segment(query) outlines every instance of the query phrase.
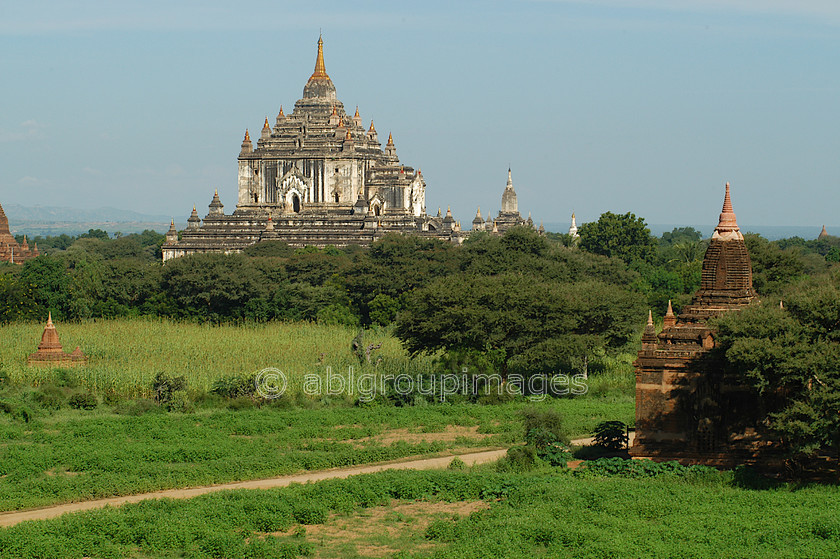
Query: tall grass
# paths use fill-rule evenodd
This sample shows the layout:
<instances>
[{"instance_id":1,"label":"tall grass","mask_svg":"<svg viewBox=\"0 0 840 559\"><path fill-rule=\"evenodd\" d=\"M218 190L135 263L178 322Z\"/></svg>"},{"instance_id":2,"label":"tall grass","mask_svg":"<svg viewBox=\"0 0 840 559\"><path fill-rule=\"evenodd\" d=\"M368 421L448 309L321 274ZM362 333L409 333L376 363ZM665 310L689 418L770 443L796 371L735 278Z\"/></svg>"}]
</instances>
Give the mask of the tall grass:
<instances>
[{"instance_id":1,"label":"tall grass","mask_svg":"<svg viewBox=\"0 0 840 559\"><path fill-rule=\"evenodd\" d=\"M98 393L112 392L124 397L149 397L151 381L158 372L185 376L191 389L208 390L220 377L251 374L268 367L280 369L287 376L289 392L301 391L305 374L325 375L328 367L336 374L347 375L351 366L356 373L375 370L378 374L427 373L432 371L433 358L410 359L398 341L383 331L366 333L365 343L383 344L372 356L383 358L378 366L361 364L351 350L351 342L358 332L350 328L303 323L278 323L235 325L206 325L157 319L113 319L61 324L57 325L59 335L66 352L80 346L89 359L88 364L65 373L75 378L81 386ZM37 348L44 325L33 323L14 323L0 327L0 363L12 382L35 385L51 382L56 376L56 370L49 367L27 367L25 358Z\"/></svg>"}]
</instances>

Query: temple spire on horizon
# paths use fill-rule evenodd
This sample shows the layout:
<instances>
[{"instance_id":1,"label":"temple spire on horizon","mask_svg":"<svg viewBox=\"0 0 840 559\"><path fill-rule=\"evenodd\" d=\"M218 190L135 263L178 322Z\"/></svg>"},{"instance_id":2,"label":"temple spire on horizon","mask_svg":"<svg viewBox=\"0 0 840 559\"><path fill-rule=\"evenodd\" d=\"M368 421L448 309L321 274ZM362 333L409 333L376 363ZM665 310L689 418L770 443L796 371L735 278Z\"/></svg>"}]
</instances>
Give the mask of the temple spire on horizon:
<instances>
[{"instance_id":1,"label":"temple spire on horizon","mask_svg":"<svg viewBox=\"0 0 840 559\"><path fill-rule=\"evenodd\" d=\"M322 36L319 35L317 56L316 57L316 62L313 74L311 75L310 79L329 79L328 73L326 73L323 55L323 43Z\"/></svg>"}]
</instances>

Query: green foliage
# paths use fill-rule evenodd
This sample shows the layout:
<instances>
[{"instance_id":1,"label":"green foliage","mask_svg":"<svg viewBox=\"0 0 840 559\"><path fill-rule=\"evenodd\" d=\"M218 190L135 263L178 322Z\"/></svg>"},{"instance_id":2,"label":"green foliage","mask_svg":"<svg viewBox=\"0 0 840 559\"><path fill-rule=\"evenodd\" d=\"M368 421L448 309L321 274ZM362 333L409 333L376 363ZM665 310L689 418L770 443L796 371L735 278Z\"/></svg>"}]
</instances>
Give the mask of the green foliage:
<instances>
[{"instance_id":1,"label":"green foliage","mask_svg":"<svg viewBox=\"0 0 840 559\"><path fill-rule=\"evenodd\" d=\"M578 231L580 238L580 247L590 252L610 257L620 258L629 264L635 262L652 262L655 253L656 239L652 237L643 218L637 218L632 212L620 215L607 212L602 214L597 222L592 222L581 225Z\"/></svg>"},{"instance_id":2,"label":"green foliage","mask_svg":"<svg viewBox=\"0 0 840 559\"><path fill-rule=\"evenodd\" d=\"M58 410L65 404L66 398L62 390L54 385L49 384L44 386L43 386L33 394L33 399L41 408L53 410Z\"/></svg>"},{"instance_id":3,"label":"green foliage","mask_svg":"<svg viewBox=\"0 0 840 559\"><path fill-rule=\"evenodd\" d=\"M71 396L68 401L69 406L74 409L79 409L90 410L95 409L98 405L98 401L95 395L85 392L81 393L77 393Z\"/></svg>"},{"instance_id":4,"label":"green foliage","mask_svg":"<svg viewBox=\"0 0 840 559\"><path fill-rule=\"evenodd\" d=\"M176 392L185 390L187 385L186 378L182 376L173 377L163 372L159 372L155 377L151 386L155 400L158 404L165 405L171 402Z\"/></svg>"},{"instance_id":5,"label":"green foliage","mask_svg":"<svg viewBox=\"0 0 840 559\"><path fill-rule=\"evenodd\" d=\"M627 427L625 423L621 421L606 421L598 424L595 429L594 445L612 451L617 451L627 448L628 442Z\"/></svg>"},{"instance_id":6,"label":"green foliage","mask_svg":"<svg viewBox=\"0 0 840 559\"><path fill-rule=\"evenodd\" d=\"M812 280L795 285L787 294L784 310L771 302L753 306L738 313L731 313L718 320L718 349L725 357L728 369L754 388L759 402L760 419L769 424L794 456L808 455L827 449L840 450L840 359L840 276L835 273L827 282Z\"/></svg>"},{"instance_id":7,"label":"green foliage","mask_svg":"<svg viewBox=\"0 0 840 559\"><path fill-rule=\"evenodd\" d=\"M249 407L236 411L221 407L234 400L195 405L194 414L167 413L151 400L141 399L118 404L112 411L102 404L94 413L66 408L53 412L34 408L17 395L0 395L0 439L4 453L0 466L0 475L7 475L0 484L0 511L167 489L273 477L301 472L400 459L409 456L433 455L455 449L509 446L521 439L523 427L519 413L525 404L516 402L499 406L477 406L463 403L420 407L354 407L306 401L293 408L286 399L282 406L265 405L257 409L250 398L243 398ZM608 417L633 418L633 397L619 399L587 397L533 404L529 407L561 410L570 434L581 435L591 431L597 422ZM421 433L445 431L448 425L474 429L483 436L425 440ZM75 476L44 476L45 470L75 471ZM405 440L393 440L406 431L412 434ZM414 495L415 487L406 487L405 495Z\"/></svg>"},{"instance_id":8,"label":"green foliage","mask_svg":"<svg viewBox=\"0 0 840 559\"><path fill-rule=\"evenodd\" d=\"M492 276L472 276L464 274L442 278L411 294L407 299L406 308L398 317L395 334L412 354L437 352L472 351L495 355L499 360L499 372L506 376L509 371L527 375L569 370L574 359L588 354L601 347L620 347L631 339L638 327L638 317L643 314L643 304L638 296L614 285L593 281L566 283L547 281L536 282L522 274L504 273Z\"/></svg>"},{"instance_id":9,"label":"green foliage","mask_svg":"<svg viewBox=\"0 0 840 559\"><path fill-rule=\"evenodd\" d=\"M0 531L0 558L138 556L171 557L294 557L321 554L326 532L311 536L299 522L322 522L328 513L370 515L364 508L389 507L394 500L464 502L485 501L485 510L466 516L433 517L426 528L417 534L435 545L402 549L397 556L462 558L475 557L531 558L536 557L690 557L699 559L725 557L795 557L834 558L840 551L840 509L836 487L780 487L762 491L741 488L732 475L705 468L612 459L593 462L590 467L569 472L498 473L488 470L391 471L270 490L218 492L186 500L155 500L69 515L36 523L28 522Z\"/></svg>"},{"instance_id":10,"label":"green foliage","mask_svg":"<svg viewBox=\"0 0 840 559\"><path fill-rule=\"evenodd\" d=\"M679 477L692 477L697 478L705 476L715 477L718 473L715 468L699 465L684 466L675 461L665 462L655 462L651 460L635 460L613 457L611 458L601 458L584 462L573 474L578 477L613 476L632 478L644 478L668 475Z\"/></svg>"},{"instance_id":11,"label":"green foliage","mask_svg":"<svg viewBox=\"0 0 840 559\"><path fill-rule=\"evenodd\" d=\"M243 396L253 396L256 391L256 375L249 375L243 376L236 375L223 377L215 381L209 392L227 398L237 398Z\"/></svg>"}]
</instances>

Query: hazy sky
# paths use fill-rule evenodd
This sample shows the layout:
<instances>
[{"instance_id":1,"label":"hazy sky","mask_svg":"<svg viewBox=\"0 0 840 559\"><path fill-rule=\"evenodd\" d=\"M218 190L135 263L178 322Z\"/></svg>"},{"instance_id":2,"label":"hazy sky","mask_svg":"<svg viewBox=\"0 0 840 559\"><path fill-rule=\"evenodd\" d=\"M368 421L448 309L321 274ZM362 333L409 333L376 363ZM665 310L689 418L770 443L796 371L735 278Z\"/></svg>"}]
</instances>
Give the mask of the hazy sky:
<instances>
[{"instance_id":1,"label":"hazy sky","mask_svg":"<svg viewBox=\"0 0 840 559\"><path fill-rule=\"evenodd\" d=\"M835 0L574 0L503 2L338 2L95 1L0 1L0 203L63 205L84 208L111 206L185 219L195 202L203 215L216 187L228 213L235 209L238 150L246 127L257 134L266 115L272 122L281 104L290 111L313 69L319 30L324 34L326 67L348 111L358 105L366 125L373 118L381 137L392 131L401 161L423 169L429 212L448 205L467 228L477 207L497 213L510 164L522 213L547 222L566 222L572 210L585 222L605 211L633 212L653 223L710 223L716 221L728 179L740 224L840 225L840 4Z\"/></svg>"}]
</instances>

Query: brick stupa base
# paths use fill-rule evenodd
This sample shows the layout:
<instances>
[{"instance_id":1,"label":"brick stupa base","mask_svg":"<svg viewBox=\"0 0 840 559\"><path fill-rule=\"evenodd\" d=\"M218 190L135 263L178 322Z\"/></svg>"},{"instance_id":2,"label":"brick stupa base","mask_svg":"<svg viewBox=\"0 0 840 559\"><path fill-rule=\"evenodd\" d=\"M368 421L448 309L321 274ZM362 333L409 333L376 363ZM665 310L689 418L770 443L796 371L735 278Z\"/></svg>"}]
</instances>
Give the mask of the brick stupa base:
<instances>
[{"instance_id":1,"label":"brick stupa base","mask_svg":"<svg viewBox=\"0 0 840 559\"><path fill-rule=\"evenodd\" d=\"M82 365L87 364L87 358L78 346L72 353L64 352L54 325L50 313L37 351L28 356L27 363L30 366L47 366L64 367Z\"/></svg>"}]
</instances>

